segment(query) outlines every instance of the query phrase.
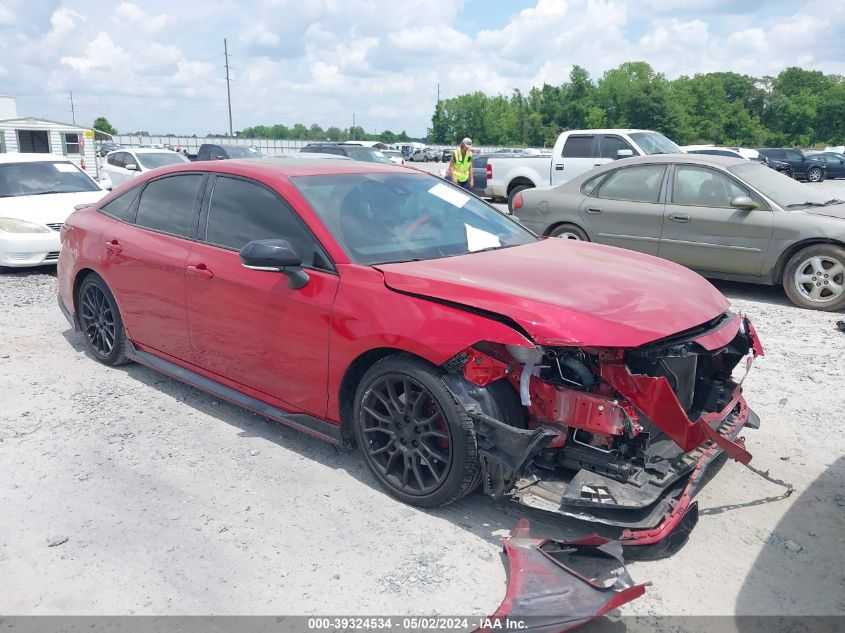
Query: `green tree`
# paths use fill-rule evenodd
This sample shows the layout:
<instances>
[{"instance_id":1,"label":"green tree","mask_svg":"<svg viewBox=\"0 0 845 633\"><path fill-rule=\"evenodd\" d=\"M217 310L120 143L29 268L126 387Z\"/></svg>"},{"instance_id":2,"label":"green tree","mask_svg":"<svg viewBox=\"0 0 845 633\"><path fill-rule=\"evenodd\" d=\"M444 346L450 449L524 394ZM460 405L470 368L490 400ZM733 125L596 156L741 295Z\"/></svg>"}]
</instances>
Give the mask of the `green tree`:
<instances>
[{"instance_id":1,"label":"green tree","mask_svg":"<svg viewBox=\"0 0 845 633\"><path fill-rule=\"evenodd\" d=\"M92 126L94 129L111 135L115 135L119 133L118 132L105 117L101 116L95 119Z\"/></svg>"}]
</instances>

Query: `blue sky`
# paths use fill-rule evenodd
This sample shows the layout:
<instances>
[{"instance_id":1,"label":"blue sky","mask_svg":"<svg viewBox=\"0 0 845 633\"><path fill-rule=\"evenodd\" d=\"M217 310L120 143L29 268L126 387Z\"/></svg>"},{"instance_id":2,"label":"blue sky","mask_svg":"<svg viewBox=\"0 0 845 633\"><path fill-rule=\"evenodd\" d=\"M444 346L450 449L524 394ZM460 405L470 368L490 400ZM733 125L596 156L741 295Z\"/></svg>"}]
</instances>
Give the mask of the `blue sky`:
<instances>
[{"instance_id":1,"label":"blue sky","mask_svg":"<svg viewBox=\"0 0 845 633\"><path fill-rule=\"evenodd\" d=\"M805 1L661 0L255 0L247 5L235 0L155 0L130 2L98 0L0 0L0 92L17 96L19 114L69 120L68 90L73 90L78 120L89 124L96 116L105 115L120 130L203 134L227 131L222 39L228 38L235 81L231 84L235 129L258 124L296 123L349 126L352 116L369 131L403 130L413 135L425 134L435 102L438 82L445 97L476 90L494 94L565 81L573 64L584 66L594 78L625 61L644 60L669 77L724 69L759 76L776 73L791 64L845 75L845 3Z\"/></svg>"}]
</instances>

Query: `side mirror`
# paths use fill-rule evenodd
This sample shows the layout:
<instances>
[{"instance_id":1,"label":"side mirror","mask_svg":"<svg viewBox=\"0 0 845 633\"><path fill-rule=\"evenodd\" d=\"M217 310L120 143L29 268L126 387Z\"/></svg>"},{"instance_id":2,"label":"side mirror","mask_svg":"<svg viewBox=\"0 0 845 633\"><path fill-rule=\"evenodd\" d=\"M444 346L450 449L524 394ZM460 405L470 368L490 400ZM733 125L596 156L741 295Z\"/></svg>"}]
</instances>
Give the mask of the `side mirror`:
<instances>
[{"instance_id":1,"label":"side mirror","mask_svg":"<svg viewBox=\"0 0 845 633\"><path fill-rule=\"evenodd\" d=\"M634 155L633 151L630 149L621 149L617 151L617 159L620 159L629 157L633 157Z\"/></svg>"},{"instance_id":2,"label":"side mirror","mask_svg":"<svg viewBox=\"0 0 845 633\"><path fill-rule=\"evenodd\" d=\"M737 196L731 200L730 205L731 207L747 211L753 210L759 208L760 205L753 200L747 196Z\"/></svg>"},{"instance_id":3,"label":"side mirror","mask_svg":"<svg viewBox=\"0 0 845 633\"><path fill-rule=\"evenodd\" d=\"M129 170L130 171L139 171L138 165L134 163L129 163L125 165L125 169Z\"/></svg>"},{"instance_id":4,"label":"side mirror","mask_svg":"<svg viewBox=\"0 0 845 633\"><path fill-rule=\"evenodd\" d=\"M252 270L274 272L284 272L288 277L288 284L290 288L299 289L305 286L310 280L309 274L301 268L301 258L287 240L279 239L269 239L267 240L253 240L242 247L239 254L243 266Z\"/></svg>"}]
</instances>

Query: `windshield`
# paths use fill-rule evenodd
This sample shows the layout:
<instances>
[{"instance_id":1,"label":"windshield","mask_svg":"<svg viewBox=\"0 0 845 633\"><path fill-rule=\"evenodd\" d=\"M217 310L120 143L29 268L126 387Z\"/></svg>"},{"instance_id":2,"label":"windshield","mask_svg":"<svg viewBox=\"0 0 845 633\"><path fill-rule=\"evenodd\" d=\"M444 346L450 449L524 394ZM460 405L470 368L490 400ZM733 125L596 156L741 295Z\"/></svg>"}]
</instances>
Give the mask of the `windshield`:
<instances>
[{"instance_id":1,"label":"windshield","mask_svg":"<svg viewBox=\"0 0 845 633\"><path fill-rule=\"evenodd\" d=\"M381 163L391 163L390 159L380 150L373 150L369 148L359 147L353 147L347 150L347 154L354 160Z\"/></svg>"},{"instance_id":2,"label":"windshield","mask_svg":"<svg viewBox=\"0 0 845 633\"><path fill-rule=\"evenodd\" d=\"M145 169L153 169L164 166L181 163L189 161L180 155L174 152L148 153L137 152L135 157Z\"/></svg>"},{"instance_id":3,"label":"windshield","mask_svg":"<svg viewBox=\"0 0 845 633\"><path fill-rule=\"evenodd\" d=\"M731 166L728 170L754 188L773 200L780 206L786 208L794 208L825 205L833 200L831 194L818 190L807 184L804 184L759 163L749 162L750 163Z\"/></svg>"},{"instance_id":4,"label":"windshield","mask_svg":"<svg viewBox=\"0 0 845 633\"><path fill-rule=\"evenodd\" d=\"M371 264L432 259L525 244L537 240L534 235L509 218L457 187L425 174L368 173L364 174L332 174L296 177L290 179L354 263Z\"/></svg>"},{"instance_id":5,"label":"windshield","mask_svg":"<svg viewBox=\"0 0 845 633\"><path fill-rule=\"evenodd\" d=\"M67 161L45 162L0 163L0 198L59 193L69 193L95 191L100 189L92 179L75 165Z\"/></svg>"},{"instance_id":6,"label":"windshield","mask_svg":"<svg viewBox=\"0 0 845 633\"><path fill-rule=\"evenodd\" d=\"M629 135L639 146L643 150L646 155L673 153L683 153L675 143L660 133L656 132L634 132Z\"/></svg>"},{"instance_id":7,"label":"windshield","mask_svg":"<svg viewBox=\"0 0 845 633\"><path fill-rule=\"evenodd\" d=\"M251 147L226 146L225 149L230 158L255 158L264 156L258 149Z\"/></svg>"}]
</instances>

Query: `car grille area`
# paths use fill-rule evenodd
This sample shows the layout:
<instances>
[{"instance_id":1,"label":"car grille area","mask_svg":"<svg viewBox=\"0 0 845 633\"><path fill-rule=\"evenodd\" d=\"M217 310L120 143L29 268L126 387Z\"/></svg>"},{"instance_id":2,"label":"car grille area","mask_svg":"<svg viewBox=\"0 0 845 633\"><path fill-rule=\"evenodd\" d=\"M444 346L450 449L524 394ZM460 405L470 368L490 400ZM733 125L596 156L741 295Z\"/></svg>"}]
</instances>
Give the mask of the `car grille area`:
<instances>
[{"instance_id":1,"label":"car grille area","mask_svg":"<svg viewBox=\"0 0 845 633\"><path fill-rule=\"evenodd\" d=\"M55 251L53 252L48 252L44 259L44 261L57 261L59 257L59 251Z\"/></svg>"},{"instance_id":2,"label":"car grille area","mask_svg":"<svg viewBox=\"0 0 845 633\"><path fill-rule=\"evenodd\" d=\"M50 228L52 230L57 232L61 230L63 223L47 223L46 226Z\"/></svg>"}]
</instances>

